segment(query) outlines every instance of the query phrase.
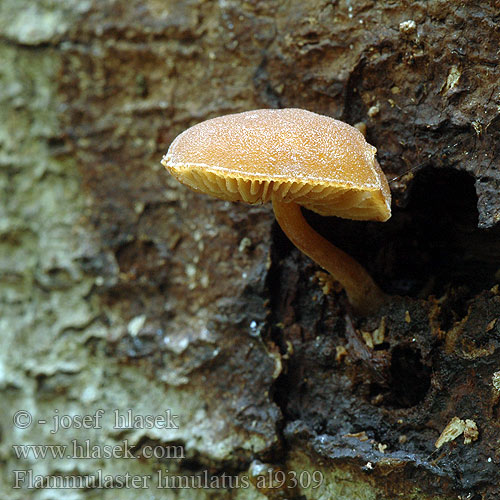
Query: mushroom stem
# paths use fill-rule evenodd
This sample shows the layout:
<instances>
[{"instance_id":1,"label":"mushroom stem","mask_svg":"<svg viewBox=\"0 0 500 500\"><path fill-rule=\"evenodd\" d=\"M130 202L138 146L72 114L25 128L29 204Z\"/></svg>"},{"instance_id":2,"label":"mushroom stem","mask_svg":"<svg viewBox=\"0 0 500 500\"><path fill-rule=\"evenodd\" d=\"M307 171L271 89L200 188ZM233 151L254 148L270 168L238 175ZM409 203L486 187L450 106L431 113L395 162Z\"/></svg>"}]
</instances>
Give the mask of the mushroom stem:
<instances>
[{"instance_id":1,"label":"mushroom stem","mask_svg":"<svg viewBox=\"0 0 500 500\"><path fill-rule=\"evenodd\" d=\"M387 298L386 294L378 287L364 268L354 259L331 243L319 234L308 224L303 215L299 205L293 202L284 202L273 196L273 207L276 218L281 228L294 245L332 275L345 289L347 296L355 311L361 314L368 314L376 311Z\"/></svg>"}]
</instances>

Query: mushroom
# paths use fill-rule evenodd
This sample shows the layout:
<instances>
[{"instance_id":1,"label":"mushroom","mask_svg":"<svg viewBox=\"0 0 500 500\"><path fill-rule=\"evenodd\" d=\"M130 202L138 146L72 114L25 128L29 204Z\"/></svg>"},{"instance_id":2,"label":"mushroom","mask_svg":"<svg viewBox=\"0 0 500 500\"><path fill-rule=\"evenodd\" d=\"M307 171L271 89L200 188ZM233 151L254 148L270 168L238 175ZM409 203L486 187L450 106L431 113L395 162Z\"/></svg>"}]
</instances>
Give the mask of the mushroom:
<instances>
[{"instance_id":1,"label":"mushroom","mask_svg":"<svg viewBox=\"0 0 500 500\"><path fill-rule=\"evenodd\" d=\"M367 272L358 262L317 233L306 221L301 212L300 205L323 216L335 216L352 219L386 221L390 216L390 192L387 180L375 158L376 148L368 144L360 131L346 123L302 109L263 109L217 117L200 123L184 131L172 143L162 163L177 180L195 190L229 201L243 201L253 204L272 201L276 218L283 231L298 248L331 274L344 288L348 298L357 313L368 313L376 311L386 297Z\"/></svg>"}]
</instances>

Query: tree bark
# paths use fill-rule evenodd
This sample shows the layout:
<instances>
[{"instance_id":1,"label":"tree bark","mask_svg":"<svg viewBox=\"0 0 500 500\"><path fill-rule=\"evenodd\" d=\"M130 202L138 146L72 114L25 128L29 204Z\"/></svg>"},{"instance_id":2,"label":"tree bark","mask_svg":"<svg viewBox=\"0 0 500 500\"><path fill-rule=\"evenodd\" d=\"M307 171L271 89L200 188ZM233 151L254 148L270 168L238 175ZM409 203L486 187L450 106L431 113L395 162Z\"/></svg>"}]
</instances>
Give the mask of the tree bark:
<instances>
[{"instance_id":1,"label":"tree bark","mask_svg":"<svg viewBox=\"0 0 500 500\"><path fill-rule=\"evenodd\" d=\"M500 173L500 121L498 2L286 1L118 0L110 1L0 0L0 450L2 499L220 498L225 499L496 499L500 497L500 290ZM361 262L391 298L378 313L362 318L353 314L340 287L291 245L276 225L270 206L249 207L210 199L179 185L159 164L173 137L192 124L221 114L268 107L300 107L352 123L363 122L393 191L393 217L386 223L361 223L305 214L316 231ZM69 477L97 478L99 471L113 483L106 488L59 487ZM68 446L61 457L35 458L29 444ZM166 477L180 481L180 489L167 488ZM29 472L43 482L30 488Z\"/></svg>"}]
</instances>

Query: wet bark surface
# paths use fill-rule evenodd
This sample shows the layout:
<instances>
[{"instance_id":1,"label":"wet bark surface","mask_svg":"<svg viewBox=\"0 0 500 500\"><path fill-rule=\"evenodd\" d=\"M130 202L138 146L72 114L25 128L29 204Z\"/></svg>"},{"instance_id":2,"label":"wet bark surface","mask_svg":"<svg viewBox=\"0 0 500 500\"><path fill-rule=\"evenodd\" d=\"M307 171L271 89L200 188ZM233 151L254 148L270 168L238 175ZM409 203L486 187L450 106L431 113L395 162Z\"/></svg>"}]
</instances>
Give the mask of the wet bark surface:
<instances>
[{"instance_id":1,"label":"wet bark surface","mask_svg":"<svg viewBox=\"0 0 500 500\"><path fill-rule=\"evenodd\" d=\"M29 403L48 413L55 407L82 413L103 405L108 408L132 406L140 414L171 408L179 413L184 426L178 433L136 433L131 439L138 450L146 443L181 443L187 456L170 467L180 474L246 474L258 460L282 471L321 471L325 480L320 488L233 489L221 492L194 491L196 498L429 498L494 499L500 497L500 273L500 157L499 20L496 2L266 2L139 1L89 2L68 8L41 2L29 18L29 6L3 0L2 47L8 61L2 98L9 139L2 142L5 171L1 185L8 203L2 228L2 275L6 347L6 376L2 381L5 422L19 405ZM391 297L379 312L363 319L353 314L339 286L289 243L276 224L270 206L250 207L211 199L188 190L169 177L159 162L177 133L202 120L227 113L267 107L301 107L355 124L363 121L393 192L393 217L383 225L305 215L318 232L359 260ZM453 418L474 422L478 432L468 439L466 432L436 448L435 443ZM19 465L8 450L17 437L5 426L1 456L11 469ZM140 471L150 471L166 464L148 461ZM134 491L121 491L112 498L128 498ZM109 428L100 438L118 439ZM43 158L43 169L27 168ZM77 498L101 498L90 491ZM44 440L36 432L24 439ZM49 463L44 473L58 469Z\"/></svg>"}]
</instances>

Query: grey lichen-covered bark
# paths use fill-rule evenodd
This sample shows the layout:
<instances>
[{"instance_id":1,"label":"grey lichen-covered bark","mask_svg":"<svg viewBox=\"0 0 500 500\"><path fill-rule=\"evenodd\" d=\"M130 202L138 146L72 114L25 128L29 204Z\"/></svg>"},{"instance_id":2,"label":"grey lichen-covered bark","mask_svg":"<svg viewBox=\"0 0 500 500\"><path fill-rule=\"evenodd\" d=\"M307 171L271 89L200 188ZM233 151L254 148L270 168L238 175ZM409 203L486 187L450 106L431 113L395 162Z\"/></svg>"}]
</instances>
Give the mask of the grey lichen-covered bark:
<instances>
[{"instance_id":1,"label":"grey lichen-covered bark","mask_svg":"<svg viewBox=\"0 0 500 500\"><path fill-rule=\"evenodd\" d=\"M110 2L0 0L0 433L0 496L11 499L176 498L262 499L266 498L349 499L498 498L500 361L499 229L499 122L498 17L494 3L411 2L284 2L116 0ZM206 199L172 181L158 162L177 132L205 118L260 107L302 107L351 122L366 122L369 140L378 148L381 166L393 181L394 217L383 226L309 218L316 228L361 260L393 298L376 316L353 318L341 292L308 260L292 249L277 229L269 207L247 207ZM28 470L36 477L89 477L100 471L116 481L107 488L29 488ZM158 488L157 472L181 478L209 476L223 486L225 476L241 482L235 488ZM469 423L466 445L463 433L436 450L434 443L454 417ZM129 409L137 416L159 416L158 426L139 423L132 429L115 428L115 411L126 416ZM289 480L286 488L258 483L259 461L270 465L277 484L284 473ZM35 458L27 444L68 446L62 457ZM54 417L93 415L86 429L69 417L60 420L65 427L52 432ZM135 458L105 455L109 446L129 447ZM125 474L137 477L139 487L118 487ZM92 458L75 455L73 446L89 444ZM145 457L151 448L164 457Z\"/></svg>"}]
</instances>

